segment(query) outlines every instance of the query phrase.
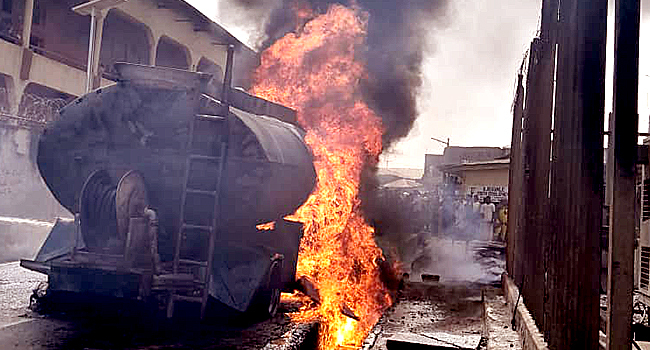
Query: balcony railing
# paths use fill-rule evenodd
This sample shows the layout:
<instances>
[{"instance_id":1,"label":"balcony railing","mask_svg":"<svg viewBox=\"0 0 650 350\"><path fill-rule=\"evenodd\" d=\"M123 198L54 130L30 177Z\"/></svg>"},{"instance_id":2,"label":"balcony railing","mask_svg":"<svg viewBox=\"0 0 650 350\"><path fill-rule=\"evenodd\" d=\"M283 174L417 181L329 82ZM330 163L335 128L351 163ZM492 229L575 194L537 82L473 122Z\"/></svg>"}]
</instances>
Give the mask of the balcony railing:
<instances>
[{"instance_id":1,"label":"balcony railing","mask_svg":"<svg viewBox=\"0 0 650 350\"><path fill-rule=\"evenodd\" d=\"M19 110L18 115L11 114L8 101L6 88L0 86L0 116L28 122L34 122L38 124L43 124L57 119L59 115L59 110L69 102L62 98L50 98L28 93L24 93L22 97Z\"/></svg>"},{"instance_id":2,"label":"balcony railing","mask_svg":"<svg viewBox=\"0 0 650 350\"><path fill-rule=\"evenodd\" d=\"M10 112L9 107L9 102L8 104L9 98L8 93L5 87L0 87L0 113L2 113L6 114Z\"/></svg>"},{"instance_id":3,"label":"balcony railing","mask_svg":"<svg viewBox=\"0 0 650 350\"><path fill-rule=\"evenodd\" d=\"M69 102L62 98L50 98L28 93L24 93L21 99L18 116L33 121L46 123L57 119L59 115L59 110Z\"/></svg>"},{"instance_id":4,"label":"balcony railing","mask_svg":"<svg viewBox=\"0 0 650 350\"><path fill-rule=\"evenodd\" d=\"M48 50L43 47L34 45L30 45L30 49L35 52L43 56L64 64L71 67L76 68L80 70L85 71L87 66L86 63L79 60L58 52Z\"/></svg>"},{"instance_id":5,"label":"balcony railing","mask_svg":"<svg viewBox=\"0 0 650 350\"><path fill-rule=\"evenodd\" d=\"M11 14L0 10L0 39L8 41L18 45L20 45L21 41L21 29L14 23L13 23Z\"/></svg>"}]
</instances>

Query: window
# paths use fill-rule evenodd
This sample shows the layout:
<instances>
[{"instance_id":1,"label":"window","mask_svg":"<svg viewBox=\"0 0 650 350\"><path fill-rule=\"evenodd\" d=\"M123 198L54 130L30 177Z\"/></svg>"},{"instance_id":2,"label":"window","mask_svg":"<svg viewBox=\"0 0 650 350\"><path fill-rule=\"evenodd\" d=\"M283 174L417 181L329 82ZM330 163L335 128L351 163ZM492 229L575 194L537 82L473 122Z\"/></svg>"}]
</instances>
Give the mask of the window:
<instances>
[{"instance_id":1,"label":"window","mask_svg":"<svg viewBox=\"0 0 650 350\"><path fill-rule=\"evenodd\" d=\"M35 0L34 4L33 15L32 23L36 25L44 25L45 23L45 8L41 5L41 1L39 0Z\"/></svg>"},{"instance_id":2,"label":"window","mask_svg":"<svg viewBox=\"0 0 650 350\"><path fill-rule=\"evenodd\" d=\"M12 0L2 0L2 6L0 10L10 13L12 12L13 5Z\"/></svg>"}]
</instances>

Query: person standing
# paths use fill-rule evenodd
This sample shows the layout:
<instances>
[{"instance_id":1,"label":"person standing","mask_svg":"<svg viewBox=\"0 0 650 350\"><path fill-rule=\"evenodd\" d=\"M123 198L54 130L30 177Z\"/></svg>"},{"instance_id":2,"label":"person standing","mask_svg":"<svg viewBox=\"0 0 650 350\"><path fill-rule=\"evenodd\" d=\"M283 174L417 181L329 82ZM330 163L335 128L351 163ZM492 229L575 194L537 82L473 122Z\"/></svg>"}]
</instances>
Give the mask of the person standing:
<instances>
[{"instance_id":1,"label":"person standing","mask_svg":"<svg viewBox=\"0 0 650 350\"><path fill-rule=\"evenodd\" d=\"M480 207L481 220L480 227L480 239L485 241L493 239L493 228L494 216L496 209L495 205L491 202L491 198L487 195L484 199L484 203Z\"/></svg>"},{"instance_id":2,"label":"person standing","mask_svg":"<svg viewBox=\"0 0 650 350\"><path fill-rule=\"evenodd\" d=\"M471 218L472 234L474 235L474 239L480 239L480 226L481 218L480 209L481 203L478 195L474 195L473 198Z\"/></svg>"},{"instance_id":3,"label":"person standing","mask_svg":"<svg viewBox=\"0 0 650 350\"><path fill-rule=\"evenodd\" d=\"M474 195L474 202L472 203L473 211L478 215L480 208L481 205L480 200L478 195Z\"/></svg>"}]
</instances>

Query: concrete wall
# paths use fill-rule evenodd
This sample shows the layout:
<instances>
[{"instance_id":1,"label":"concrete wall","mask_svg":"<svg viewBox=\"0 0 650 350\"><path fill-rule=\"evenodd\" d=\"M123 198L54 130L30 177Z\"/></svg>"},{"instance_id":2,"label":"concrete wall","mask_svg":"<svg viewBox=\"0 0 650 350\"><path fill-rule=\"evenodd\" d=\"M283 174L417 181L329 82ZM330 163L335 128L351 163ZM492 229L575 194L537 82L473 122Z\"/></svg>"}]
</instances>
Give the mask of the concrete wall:
<instances>
[{"instance_id":1,"label":"concrete wall","mask_svg":"<svg viewBox=\"0 0 650 350\"><path fill-rule=\"evenodd\" d=\"M463 172L464 186L508 186L508 168L504 169L490 169L486 170L466 171Z\"/></svg>"},{"instance_id":2,"label":"concrete wall","mask_svg":"<svg viewBox=\"0 0 650 350\"><path fill-rule=\"evenodd\" d=\"M42 125L19 119L0 116L0 174L0 241L2 245L0 252L0 262L15 260L21 258L33 258L51 228L41 223L17 222L11 222L8 218L25 218L40 221L53 222L57 216L71 218L71 214L56 201L41 178L35 162L39 136L42 130Z\"/></svg>"},{"instance_id":3,"label":"concrete wall","mask_svg":"<svg viewBox=\"0 0 650 350\"><path fill-rule=\"evenodd\" d=\"M428 188L432 188L436 186L441 184L443 179L443 175L438 167L443 164L444 159L444 155L425 154L424 174L422 179L424 183Z\"/></svg>"},{"instance_id":4,"label":"concrete wall","mask_svg":"<svg viewBox=\"0 0 650 350\"><path fill-rule=\"evenodd\" d=\"M462 187L463 194L473 194L478 195L481 200L486 196L490 196L493 202L499 202L503 200L507 200L508 186L508 175L509 177L508 167L500 169L485 169L467 170L462 172L462 176L463 180Z\"/></svg>"},{"instance_id":5,"label":"concrete wall","mask_svg":"<svg viewBox=\"0 0 650 350\"><path fill-rule=\"evenodd\" d=\"M475 162L492 160L496 158L504 156L508 154L509 150L496 147L469 147L449 146L451 147L446 147L443 153L443 164L458 164L470 162Z\"/></svg>"}]
</instances>

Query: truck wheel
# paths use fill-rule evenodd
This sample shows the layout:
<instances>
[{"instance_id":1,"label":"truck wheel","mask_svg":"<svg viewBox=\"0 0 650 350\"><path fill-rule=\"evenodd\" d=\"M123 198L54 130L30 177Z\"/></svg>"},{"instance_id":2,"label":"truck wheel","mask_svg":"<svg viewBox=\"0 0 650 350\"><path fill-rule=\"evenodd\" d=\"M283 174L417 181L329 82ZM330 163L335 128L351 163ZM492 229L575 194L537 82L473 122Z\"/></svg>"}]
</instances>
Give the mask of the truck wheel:
<instances>
[{"instance_id":1,"label":"truck wheel","mask_svg":"<svg viewBox=\"0 0 650 350\"><path fill-rule=\"evenodd\" d=\"M281 293L279 288L275 287L271 289L269 299L268 307L267 311L269 317L271 318L275 316L279 307L280 301L280 295Z\"/></svg>"},{"instance_id":2,"label":"truck wheel","mask_svg":"<svg viewBox=\"0 0 650 350\"><path fill-rule=\"evenodd\" d=\"M267 319L275 316L279 307L281 290L281 274L282 260L274 260L269 268L267 283L257 291L249 309L252 314L257 317Z\"/></svg>"}]
</instances>

